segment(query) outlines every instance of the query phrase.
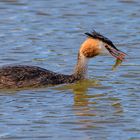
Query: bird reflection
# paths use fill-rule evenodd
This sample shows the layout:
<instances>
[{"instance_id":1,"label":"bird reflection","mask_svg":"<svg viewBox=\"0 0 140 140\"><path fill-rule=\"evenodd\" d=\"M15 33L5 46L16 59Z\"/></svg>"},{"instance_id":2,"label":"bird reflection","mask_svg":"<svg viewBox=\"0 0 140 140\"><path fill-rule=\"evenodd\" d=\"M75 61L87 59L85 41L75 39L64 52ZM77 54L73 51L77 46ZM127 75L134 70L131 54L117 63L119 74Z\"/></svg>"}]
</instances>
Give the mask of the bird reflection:
<instances>
[{"instance_id":1,"label":"bird reflection","mask_svg":"<svg viewBox=\"0 0 140 140\"><path fill-rule=\"evenodd\" d=\"M117 123L118 125L119 119L121 117L116 117L123 114L123 109L119 99L117 97L113 97L113 92L111 95L110 91L112 88L106 89L106 86L101 85L99 82L100 81L92 80L86 80L82 81L79 81L78 83L62 86L57 89L60 90L70 90L73 92L74 96L74 102L72 107L73 111L74 115L75 113L76 118L77 119L73 120L73 124L77 124L73 126L74 131L75 130L84 132L87 138L85 139L90 139L90 137L89 133L93 133L92 134L97 131L101 134L98 135L103 135L105 139L106 138L107 138L109 134L107 130L106 132L106 125L111 124Z\"/></svg>"},{"instance_id":2,"label":"bird reflection","mask_svg":"<svg viewBox=\"0 0 140 140\"><path fill-rule=\"evenodd\" d=\"M121 105L120 100L116 97L109 97L111 96L107 93L104 93L104 92L105 87L102 86L99 81L95 80L88 80L86 79L73 84L66 85L59 87L57 87L57 90L72 90L72 91L74 95L74 100L73 109L76 115L79 116L97 116L103 114L109 113L110 110L109 109L108 111L106 106L102 106L102 102L104 105L104 102L110 107L112 108L110 113L119 113L123 112L123 109ZM93 93L93 88L94 88L96 92L98 91L95 89L100 89L103 93ZM91 88L92 90L90 90ZM92 93L90 93L91 91Z\"/></svg>"}]
</instances>

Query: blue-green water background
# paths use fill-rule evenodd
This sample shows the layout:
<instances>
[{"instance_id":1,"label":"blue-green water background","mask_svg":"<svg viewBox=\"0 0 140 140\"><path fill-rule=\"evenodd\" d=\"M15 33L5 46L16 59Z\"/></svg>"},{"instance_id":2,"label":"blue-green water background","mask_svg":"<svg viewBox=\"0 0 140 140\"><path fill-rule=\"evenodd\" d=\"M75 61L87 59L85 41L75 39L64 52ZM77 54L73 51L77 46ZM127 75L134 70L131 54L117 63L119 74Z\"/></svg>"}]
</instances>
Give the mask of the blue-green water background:
<instances>
[{"instance_id":1,"label":"blue-green water background","mask_svg":"<svg viewBox=\"0 0 140 140\"><path fill-rule=\"evenodd\" d=\"M84 33L95 29L111 39L116 45L120 49L128 54L127 59L116 71L111 71L111 68L114 63L115 59L110 56L100 56L91 61L89 65L89 77L91 80L71 85L66 85L51 87L18 91L0 91L0 140L7 140L73 140L140 140L140 52L140 0L69 0L71 1L63 0L0 0L0 65L15 64L21 64L36 65L54 71L64 73L71 73L76 62L77 52L81 43L86 38Z\"/></svg>"}]
</instances>

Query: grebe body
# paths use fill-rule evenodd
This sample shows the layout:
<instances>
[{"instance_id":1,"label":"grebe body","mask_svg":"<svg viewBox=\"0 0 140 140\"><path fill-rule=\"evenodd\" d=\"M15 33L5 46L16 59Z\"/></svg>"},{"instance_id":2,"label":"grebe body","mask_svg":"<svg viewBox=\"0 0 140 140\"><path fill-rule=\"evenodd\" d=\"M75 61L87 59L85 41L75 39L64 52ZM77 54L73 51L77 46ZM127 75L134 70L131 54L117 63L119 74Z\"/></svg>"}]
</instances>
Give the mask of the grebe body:
<instances>
[{"instance_id":1,"label":"grebe body","mask_svg":"<svg viewBox=\"0 0 140 140\"><path fill-rule=\"evenodd\" d=\"M59 74L42 68L35 66L18 65L16 66L6 66L1 68L0 71L0 88L18 88L31 87L35 87L47 85L53 85L67 83L72 83L78 80L78 78L73 75L69 75Z\"/></svg>"},{"instance_id":2,"label":"grebe body","mask_svg":"<svg viewBox=\"0 0 140 140\"><path fill-rule=\"evenodd\" d=\"M91 33L85 33L88 37L82 44L79 50L77 59L77 63L74 70L73 74L68 75L56 73L36 66L16 65L18 66L5 66L1 68L0 69L0 88L19 88L32 87L36 87L48 85L53 85L67 83L72 83L82 79L85 79L87 75L88 60L102 53L102 50L106 49L111 54L118 59L123 60L124 60L125 54L116 48L112 42L107 38L100 34L94 31Z\"/></svg>"}]
</instances>

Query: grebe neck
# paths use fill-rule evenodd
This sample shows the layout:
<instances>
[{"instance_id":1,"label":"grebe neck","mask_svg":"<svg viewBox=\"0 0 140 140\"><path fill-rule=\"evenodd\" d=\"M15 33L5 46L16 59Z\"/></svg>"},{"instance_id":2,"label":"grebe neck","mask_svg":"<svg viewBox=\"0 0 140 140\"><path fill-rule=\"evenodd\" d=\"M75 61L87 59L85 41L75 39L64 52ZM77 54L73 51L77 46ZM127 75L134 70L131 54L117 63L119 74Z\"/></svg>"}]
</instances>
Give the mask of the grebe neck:
<instances>
[{"instance_id":1,"label":"grebe neck","mask_svg":"<svg viewBox=\"0 0 140 140\"><path fill-rule=\"evenodd\" d=\"M88 65L88 61L89 59L79 52L78 55L77 59L77 63L74 70L74 76L78 79L85 79L87 76Z\"/></svg>"}]
</instances>

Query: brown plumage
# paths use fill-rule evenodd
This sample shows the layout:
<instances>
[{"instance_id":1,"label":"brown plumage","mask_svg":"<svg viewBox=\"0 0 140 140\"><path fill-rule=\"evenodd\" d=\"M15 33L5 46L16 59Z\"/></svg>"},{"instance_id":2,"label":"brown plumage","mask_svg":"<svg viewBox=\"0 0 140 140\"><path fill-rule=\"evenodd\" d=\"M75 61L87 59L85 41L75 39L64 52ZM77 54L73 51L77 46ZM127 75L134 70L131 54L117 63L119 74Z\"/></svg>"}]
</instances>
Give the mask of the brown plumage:
<instances>
[{"instance_id":1,"label":"brown plumage","mask_svg":"<svg viewBox=\"0 0 140 140\"><path fill-rule=\"evenodd\" d=\"M36 66L16 65L18 66L10 66L2 67L0 70L0 88L18 88L31 87L35 87L47 85L53 85L67 83L71 83L77 80L79 80L73 75L65 75L56 73Z\"/></svg>"},{"instance_id":2,"label":"brown plumage","mask_svg":"<svg viewBox=\"0 0 140 140\"><path fill-rule=\"evenodd\" d=\"M85 57L86 56L87 58L91 58L96 56L100 54L101 50L101 48L99 47L101 43L101 41L96 39L90 38L88 38L84 43L83 41L83 45L82 43L80 50L80 53L83 53Z\"/></svg>"},{"instance_id":3,"label":"brown plumage","mask_svg":"<svg viewBox=\"0 0 140 140\"><path fill-rule=\"evenodd\" d=\"M107 38L94 31L95 32L89 33L85 33L89 36L88 37L82 44L78 53L77 63L73 74L69 75L61 74L50 71L36 66L28 66L24 65L12 66L5 66L1 68L0 69L0 88L17 88L36 87L48 85L53 85L67 83L72 83L82 79L86 78L87 72L87 65L89 58L92 58L100 54L103 48L105 48L114 56L122 60L124 59L125 55L125 54L118 50L111 41Z\"/></svg>"}]
</instances>

